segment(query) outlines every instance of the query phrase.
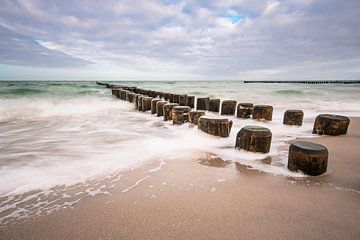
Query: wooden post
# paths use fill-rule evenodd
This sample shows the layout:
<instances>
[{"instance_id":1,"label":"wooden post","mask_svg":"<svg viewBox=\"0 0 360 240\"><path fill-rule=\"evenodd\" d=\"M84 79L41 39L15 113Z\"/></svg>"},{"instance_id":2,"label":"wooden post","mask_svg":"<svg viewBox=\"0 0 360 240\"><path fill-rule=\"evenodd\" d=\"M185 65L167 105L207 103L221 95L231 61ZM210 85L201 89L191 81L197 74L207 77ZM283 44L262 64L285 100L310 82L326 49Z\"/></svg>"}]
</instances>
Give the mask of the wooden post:
<instances>
[{"instance_id":1,"label":"wooden post","mask_svg":"<svg viewBox=\"0 0 360 240\"><path fill-rule=\"evenodd\" d=\"M222 100L221 111L221 115L235 115L237 101L233 100L224 100L223 102Z\"/></svg>"},{"instance_id":2,"label":"wooden post","mask_svg":"<svg viewBox=\"0 0 360 240\"><path fill-rule=\"evenodd\" d=\"M151 114L156 114L157 113L156 108L157 101L158 102L162 100L158 98L154 98L156 99L152 99L151 104Z\"/></svg>"},{"instance_id":3,"label":"wooden post","mask_svg":"<svg viewBox=\"0 0 360 240\"><path fill-rule=\"evenodd\" d=\"M217 112L218 113L220 109L220 99L210 99L209 102L209 111L213 112Z\"/></svg>"},{"instance_id":4,"label":"wooden post","mask_svg":"<svg viewBox=\"0 0 360 240\"><path fill-rule=\"evenodd\" d=\"M247 151L255 152L268 153L270 149L271 143L272 134L270 130L267 128L253 125L250 125L243 127L237 134L235 147L239 149L243 149Z\"/></svg>"},{"instance_id":5,"label":"wooden post","mask_svg":"<svg viewBox=\"0 0 360 240\"><path fill-rule=\"evenodd\" d=\"M172 118L173 124L181 124L185 123L188 119L188 114L191 110L191 108L187 106L174 106L172 109Z\"/></svg>"},{"instance_id":6,"label":"wooden post","mask_svg":"<svg viewBox=\"0 0 360 240\"><path fill-rule=\"evenodd\" d=\"M187 106L191 107L189 108L194 108L195 100L195 96L187 96Z\"/></svg>"},{"instance_id":7,"label":"wooden post","mask_svg":"<svg viewBox=\"0 0 360 240\"><path fill-rule=\"evenodd\" d=\"M180 95L179 96L179 105L182 106L187 106L187 95L186 94L182 94Z\"/></svg>"},{"instance_id":8,"label":"wooden post","mask_svg":"<svg viewBox=\"0 0 360 240\"><path fill-rule=\"evenodd\" d=\"M250 118L251 114L253 113L253 109L254 105L251 103L239 103L237 107L237 117L240 118Z\"/></svg>"},{"instance_id":9,"label":"wooden post","mask_svg":"<svg viewBox=\"0 0 360 240\"><path fill-rule=\"evenodd\" d=\"M321 134L337 136L336 135L346 134L350 121L351 120L347 117L339 115L323 114L319 114L316 118L313 129L313 134L316 134L323 135Z\"/></svg>"},{"instance_id":10,"label":"wooden post","mask_svg":"<svg viewBox=\"0 0 360 240\"><path fill-rule=\"evenodd\" d=\"M304 114L302 110L286 110L284 114L283 123L283 124L288 125L296 125L301 126L303 121L303 118Z\"/></svg>"},{"instance_id":11,"label":"wooden post","mask_svg":"<svg viewBox=\"0 0 360 240\"><path fill-rule=\"evenodd\" d=\"M203 97L201 98L197 98L197 104L196 109L199 110L209 110L209 97Z\"/></svg>"},{"instance_id":12,"label":"wooden post","mask_svg":"<svg viewBox=\"0 0 360 240\"><path fill-rule=\"evenodd\" d=\"M168 103L163 106L164 115L163 113L164 117L164 121L172 120L172 110L174 106L178 106L178 104L176 103Z\"/></svg>"},{"instance_id":13,"label":"wooden post","mask_svg":"<svg viewBox=\"0 0 360 240\"><path fill-rule=\"evenodd\" d=\"M211 135L223 137L228 137L230 133L232 125L232 121L230 121L226 118L213 116L205 116L207 115L200 117L198 120L198 129L199 129Z\"/></svg>"},{"instance_id":14,"label":"wooden post","mask_svg":"<svg viewBox=\"0 0 360 240\"><path fill-rule=\"evenodd\" d=\"M322 145L314 143L302 141L298 141L291 144L289 148L288 165L288 170L295 171L300 170L308 175L315 176L319 175L326 172L327 168L328 156L328 151L326 147Z\"/></svg>"},{"instance_id":15,"label":"wooden post","mask_svg":"<svg viewBox=\"0 0 360 240\"><path fill-rule=\"evenodd\" d=\"M156 107L157 117L163 116L164 114L163 110L163 106L168 102L165 101L160 101L156 103Z\"/></svg>"},{"instance_id":16,"label":"wooden post","mask_svg":"<svg viewBox=\"0 0 360 240\"><path fill-rule=\"evenodd\" d=\"M192 124L196 125L198 124L198 120L200 117L205 115L205 111L201 111L193 110L189 112L189 117L188 122Z\"/></svg>"},{"instance_id":17,"label":"wooden post","mask_svg":"<svg viewBox=\"0 0 360 240\"><path fill-rule=\"evenodd\" d=\"M271 121L272 119L273 107L269 105L255 105L254 108L252 118L255 119L260 120L264 120Z\"/></svg>"}]
</instances>

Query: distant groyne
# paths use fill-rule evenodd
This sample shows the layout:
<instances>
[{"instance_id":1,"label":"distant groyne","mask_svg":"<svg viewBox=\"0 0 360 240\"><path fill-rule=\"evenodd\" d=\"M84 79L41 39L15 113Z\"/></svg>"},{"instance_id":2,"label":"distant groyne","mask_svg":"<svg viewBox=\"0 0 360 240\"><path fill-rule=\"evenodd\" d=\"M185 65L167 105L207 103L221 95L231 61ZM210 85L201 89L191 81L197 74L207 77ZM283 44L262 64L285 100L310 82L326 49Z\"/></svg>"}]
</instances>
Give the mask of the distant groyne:
<instances>
[{"instance_id":1,"label":"distant groyne","mask_svg":"<svg viewBox=\"0 0 360 240\"><path fill-rule=\"evenodd\" d=\"M282 81L278 80L260 81L244 80L244 83L280 83L299 84L360 84L360 80L320 80L308 81L302 80L292 81L288 80Z\"/></svg>"}]
</instances>

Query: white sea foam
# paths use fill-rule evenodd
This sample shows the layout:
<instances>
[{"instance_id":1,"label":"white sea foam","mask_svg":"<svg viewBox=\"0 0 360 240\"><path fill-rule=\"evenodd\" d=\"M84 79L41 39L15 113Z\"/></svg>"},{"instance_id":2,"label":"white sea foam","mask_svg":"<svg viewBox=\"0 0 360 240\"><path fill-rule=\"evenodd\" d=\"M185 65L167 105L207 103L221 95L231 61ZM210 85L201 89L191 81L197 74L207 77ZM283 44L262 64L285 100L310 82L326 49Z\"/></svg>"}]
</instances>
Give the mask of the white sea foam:
<instances>
[{"instance_id":1,"label":"white sea foam","mask_svg":"<svg viewBox=\"0 0 360 240\"><path fill-rule=\"evenodd\" d=\"M152 160L179 158L190 158L195 154L203 152L212 152L225 159L237 161L263 171L277 174L294 175L286 169L286 153L280 148L286 146L286 141L301 137L313 137L311 133L312 123L315 116L305 111L305 124L301 127L294 127L282 125L282 112L275 109L272 123L260 122L249 119L241 120L234 117L229 117L234 123L229 139L210 136L187 124L180 126L176 126L152 115L135 111L132 104L109 98L88 98L84 97L78 99L52 100L39 100L26 103L24 99L0 102L1 109L5 109L6 114L1 116L4 123L0 125L0 136L2 153L0 157L1 166L0 171L0 195L18 194L37 189L48 189L59 184L69 185L84 181L90 177L136 166L144 162ZM244 126L250 124L262 125L269 128L273 134L272 146L269 154L256 154L234 149L236 134ZM280 158L271 164L265 164L258 160L270 156Z\"/></svg>"}]
</instances>

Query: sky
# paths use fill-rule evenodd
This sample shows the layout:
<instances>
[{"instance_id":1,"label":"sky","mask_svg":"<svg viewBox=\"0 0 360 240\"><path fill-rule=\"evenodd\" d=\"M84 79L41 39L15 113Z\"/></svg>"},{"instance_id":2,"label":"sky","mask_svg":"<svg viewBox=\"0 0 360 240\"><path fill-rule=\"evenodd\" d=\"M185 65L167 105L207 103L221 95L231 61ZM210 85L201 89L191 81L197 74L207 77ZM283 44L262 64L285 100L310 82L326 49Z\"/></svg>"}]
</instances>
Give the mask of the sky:
<instances>
[{"instance_id":1,"label":"sky","mask_svg":"<svg viewBox=\"0 0 360 240\"><path fill-rule=\"evenodd\" d=\"M107 0L98 1L84 0L71 1L55 0L0 0L0 80L317 80L360 79L360 0L220 0L216 1L144 0L115 1Z\"/></svg>"}]
</instances>

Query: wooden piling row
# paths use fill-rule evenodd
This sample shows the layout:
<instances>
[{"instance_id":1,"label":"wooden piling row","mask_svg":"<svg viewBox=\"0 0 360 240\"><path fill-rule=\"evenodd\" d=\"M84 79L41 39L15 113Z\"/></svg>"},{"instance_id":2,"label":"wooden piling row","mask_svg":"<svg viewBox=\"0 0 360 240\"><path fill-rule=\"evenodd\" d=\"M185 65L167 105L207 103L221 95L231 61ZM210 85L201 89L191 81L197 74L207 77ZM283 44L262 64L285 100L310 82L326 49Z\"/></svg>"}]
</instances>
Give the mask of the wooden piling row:
<instances>
[{"instance_id":1,"label":"wooden piling row","mask_svg":"<svg viewBox=\"0 0 360 240\"><path fill-rule=\"evenodd\" d=\"M234 100L229 100L211 99L208 97L201 97L196 99L196 110L192 110L195 106L195 96L189 96L186 94L175 94L119 85L96 82L98 84L110 88L113 95L120 99L134 104L135 109L145 112L149 111L159 117L163 116L164 121L172 120L173 124L182 124L187 122L198 126L198 129L211 135L222 137L229 137L232 125L232 121L226 118L220 116L216 117L207 116L206 111L216 112L222 115L229 115L244 119L249 118L256 120L272 121L273 107L269 105L255 105L252 103L238 103ZM319 175L325 172L327 168L328 152L324 146L307 142L295 142L289 146L288 170L295 171L299 170L309 175ZM237 134L235 144L235 148L253 152L267 153L270 151L272 134L269 129L254 125L243 127ZM313 134L337 135L346 134L351 119L344 116L325 114L318 115L314 123ZM304 113L300 110L285 110L282 124L289 125L302 126ZM313 159L317 159L315 163Z\"/></svg>"}]
</instances>

